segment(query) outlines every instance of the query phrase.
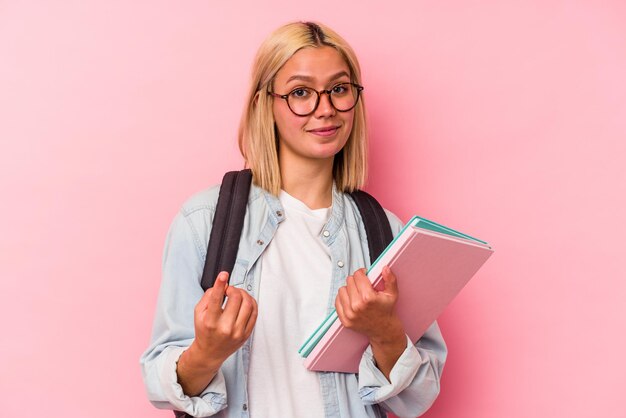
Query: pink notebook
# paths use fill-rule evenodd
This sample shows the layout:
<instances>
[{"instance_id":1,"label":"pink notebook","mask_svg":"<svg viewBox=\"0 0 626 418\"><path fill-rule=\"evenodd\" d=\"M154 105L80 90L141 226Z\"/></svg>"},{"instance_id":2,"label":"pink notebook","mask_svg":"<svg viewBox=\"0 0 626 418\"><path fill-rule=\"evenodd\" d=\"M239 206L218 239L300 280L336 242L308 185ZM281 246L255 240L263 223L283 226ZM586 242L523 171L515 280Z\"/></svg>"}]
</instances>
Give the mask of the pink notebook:
<instances>
[{"instance_id":1,"label":"pink notebook","mask_svg":"<svg viewBox=\"0 0 626 418\"><path fill-rule=\"evenodd\" d=\"M382 279L382 268L388 264L398 280L399 294L396 308L407 334L415 344L418 340L491 255L493 251L489 245L484 242L433 223L446 233L439 233L429 229L423 229L414 225L426 225L423 218L414 217L368 270L368 276L376 289L381 289L384 285ZM311 341L315 339L315 334L304 344L301 353L306 353L305 347L309 344L309 352L304 362L306 369L317 371L330 371L356 373L363 353L369 344L367 338L363 335L343 327L337 318L313 347ZM333 319L332 314L324 323L329 324Z\"/></svg>"}]
</instances>

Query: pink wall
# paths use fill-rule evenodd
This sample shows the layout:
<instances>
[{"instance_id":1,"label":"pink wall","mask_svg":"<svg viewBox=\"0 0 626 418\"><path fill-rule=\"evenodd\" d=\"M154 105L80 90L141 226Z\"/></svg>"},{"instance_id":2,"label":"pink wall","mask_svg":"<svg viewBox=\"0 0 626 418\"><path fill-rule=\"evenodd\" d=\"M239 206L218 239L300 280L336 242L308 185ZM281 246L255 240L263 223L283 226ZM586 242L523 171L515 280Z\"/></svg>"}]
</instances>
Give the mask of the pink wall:
<instances>
[{"instance_id":1,"label":"pink wall","mask_svg":"<svg viewBox=\"0 0 626 418\"><path fill-rule=\"evenodd\" d=\"M319 19L342 33L355 48L362 62L372 131L372 173L369 190L405 220L415 212L491 241L497 252L439 320L450 351L439 399L427 418L624 417L623 376L626 369L626 275L623 240L626 224L617 214L626 212L626 81L626 3L619 1L392 1L369 7L357 1L280 2L224 6L225 2L103 1L30 2L0 1L0 265L0 411L1 416L146 417L170 416L153 409L145 399L137 359L147 344L160 276L160 258L166 229L185 197L217 181L225 170L242 167L234 141L252 56L262 39L278 25L296 19Z\"/></svg>"}]
</instances>

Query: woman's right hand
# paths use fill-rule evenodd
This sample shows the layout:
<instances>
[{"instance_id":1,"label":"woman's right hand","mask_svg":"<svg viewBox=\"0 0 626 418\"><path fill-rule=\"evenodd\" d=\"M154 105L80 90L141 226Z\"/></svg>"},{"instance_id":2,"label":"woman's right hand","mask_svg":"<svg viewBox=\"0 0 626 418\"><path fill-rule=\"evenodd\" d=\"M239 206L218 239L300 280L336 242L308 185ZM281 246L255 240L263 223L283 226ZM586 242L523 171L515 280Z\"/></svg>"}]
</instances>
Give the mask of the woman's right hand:
<instances>
[{"instance_id":1,"label":"woman's right hand","mask_svg":"<svg viewBox=\"0 0 626 418\"><path fill-rule=\"evenodd\" d=\"M257 315L257 303L246 291L228 285L228 272L220 272L213 287L207 290L195 308L194 314L195 334L194 343L199 351L206 359L219 359L221 363L242 346L251 334L255 324ZM223 310L224 296L229 297Z\"/></svg>"},{"instance_id":2,"label":"woman's right hand","mask_svg":"<svg viewBox=\"0 0 626 418\"><path fill-rule=\"evenodd\" d=\"M213 378L225 360L233 353L239 349L250 336L255 325L258 311L256 301L245 291L228 285L228 272L221 272L218 276L214 286L207 290L196 306L194 312L195 339L189 348L181 355L177 367L178 380L183 388L184 393L190 396L195 396L202 392ZM224 296L229 297L223 309Z\"/></svg>"}]
</instances>

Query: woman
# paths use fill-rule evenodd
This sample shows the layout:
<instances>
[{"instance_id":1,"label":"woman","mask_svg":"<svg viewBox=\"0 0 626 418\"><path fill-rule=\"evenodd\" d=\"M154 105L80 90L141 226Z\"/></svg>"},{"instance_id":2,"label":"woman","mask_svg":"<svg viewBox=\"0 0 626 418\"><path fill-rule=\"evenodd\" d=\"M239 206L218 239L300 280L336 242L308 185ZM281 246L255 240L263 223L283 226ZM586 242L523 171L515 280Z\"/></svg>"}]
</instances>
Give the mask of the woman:
<instances>
[{"instance_id":1,"label":"woman","mask_svg":"<svg viewBox=\"0 0 626 418\"><path fill-rule=\"evenodd\" d=\"M353 201L344 193L362 187L366 178L367 142L360 70L355 54L346 42L332 30L320 24L297 22L278 28L260 47L253 68L252 83L240 128L239 145L253 178L237 261L230 277L221 272L214 287L203 293L200 281L219 185L188 199L176 217L169 232L164 255L163 275L151 345L141 358L144 379L151 402L157 407L181 410L193 416L312 417L376 417L390 411L400 416L418 416L431 406L439 392L440 377L446 357L446 347L435 322L415 346L411 343L393 309L399 292L392 271L384 271L385 290L374 291L362 268L369 265L367 243L362 221ZM371 342L361 361L359 374L309 372L303 366L297 348L334 307L343 325L367 336ZM386 212L395 235L403 226L396 216ZM222 310L224 295L229 299Z\"/></svg>"}]
</instances>

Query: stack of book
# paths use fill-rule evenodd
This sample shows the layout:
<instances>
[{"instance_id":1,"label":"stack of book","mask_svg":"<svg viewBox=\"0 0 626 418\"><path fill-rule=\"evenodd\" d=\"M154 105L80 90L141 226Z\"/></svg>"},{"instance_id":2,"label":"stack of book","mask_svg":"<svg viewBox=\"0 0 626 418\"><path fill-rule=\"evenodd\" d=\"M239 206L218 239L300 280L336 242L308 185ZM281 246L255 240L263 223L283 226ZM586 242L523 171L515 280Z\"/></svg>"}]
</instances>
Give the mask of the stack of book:
<instances>
[{"instance_id":1,"label":"stack of book","mask_svg":"<svg viewBox=\"0 0 626 418\"><path fill-rule=\"evenodd\" d=\"M415 344L423 334L492 254L493 250L488 243L415 215L367 270L367 275L375 289L380 290L385 287L382 277L382 268L388 265L397 278L399 293L395 308L408 335ZM298 352L304 359L305 367L310 370L356 373L363 353L369 344L366 336L346 328L339 321L336 311L333 311L304 343Z\"/></svg>"}]
</instances>

